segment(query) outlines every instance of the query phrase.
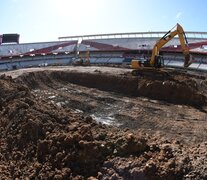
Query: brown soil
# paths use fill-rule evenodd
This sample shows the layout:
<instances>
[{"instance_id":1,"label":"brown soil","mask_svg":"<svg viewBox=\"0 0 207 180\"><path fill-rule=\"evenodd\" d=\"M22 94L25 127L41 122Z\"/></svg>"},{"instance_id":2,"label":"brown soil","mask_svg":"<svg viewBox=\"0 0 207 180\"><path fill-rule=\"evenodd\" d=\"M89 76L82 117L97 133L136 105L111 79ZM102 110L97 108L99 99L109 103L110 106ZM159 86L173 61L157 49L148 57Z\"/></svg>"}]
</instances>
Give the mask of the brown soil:
<instances>
[{"instance_id":1,"label":"brown soil","mask_svg":"<svg viewBox=\"0 0 207 180\"><path fill-rule=\"evenodd\" d=\"M207 148L206 98L206 81L204 76L171 73L168 77L132 77L127 73L118 74L108 73L98 70L91 73L68 71L59 71L44 71L24 73L15 80L8 76L2 75L0 79L0 111L1 115L0 122L0 179L96 179L207 179Z\"/></svg>"}]
</instances>

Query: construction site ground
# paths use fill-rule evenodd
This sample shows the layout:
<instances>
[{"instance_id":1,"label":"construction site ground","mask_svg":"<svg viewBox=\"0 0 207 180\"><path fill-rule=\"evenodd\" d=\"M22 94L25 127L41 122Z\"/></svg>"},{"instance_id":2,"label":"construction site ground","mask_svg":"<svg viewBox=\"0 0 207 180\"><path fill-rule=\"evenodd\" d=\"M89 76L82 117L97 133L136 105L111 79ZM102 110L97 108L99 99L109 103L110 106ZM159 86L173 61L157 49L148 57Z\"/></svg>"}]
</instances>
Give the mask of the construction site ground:
<instances>
[{"instance_id":1,"label":"construction site ground","mask_svg":"<svg viewBox=\"0 0 207 180\"><path fill-rule=\"evenodd\" d=\"M23 69L5 72L1 72L0 85L0 108L1 112L0 127L0 165L0 179L27 179L96 179L207 179L207 174L207 82L205 73L179 72L171 69L164 73L160 72L135 77L131 75L131 69L123 68L90 66L86 67L51 67Z\"/></svg>"}]
</instances>

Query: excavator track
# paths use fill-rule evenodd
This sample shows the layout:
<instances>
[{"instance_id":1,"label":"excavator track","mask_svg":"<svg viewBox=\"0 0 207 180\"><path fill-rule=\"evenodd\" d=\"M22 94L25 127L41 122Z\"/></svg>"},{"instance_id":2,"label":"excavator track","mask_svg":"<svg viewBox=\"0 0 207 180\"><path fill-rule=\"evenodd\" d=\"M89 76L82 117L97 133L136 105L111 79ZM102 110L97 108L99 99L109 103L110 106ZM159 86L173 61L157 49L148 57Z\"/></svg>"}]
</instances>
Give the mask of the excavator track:
<instances>
[{"instance_id":1,"label":"excavator track","mask_svg":"<svg viewBox=\"0 0 207 180\"><path fill-rule=\"evenodd\" d=\"M162 79L170 76L169 74L169 70L153 68L145 68L147 67L143 68L132 70L132 72L131 72L133 76L141 77L145 77L160 78Z\"/></svg>"}]
</instances>

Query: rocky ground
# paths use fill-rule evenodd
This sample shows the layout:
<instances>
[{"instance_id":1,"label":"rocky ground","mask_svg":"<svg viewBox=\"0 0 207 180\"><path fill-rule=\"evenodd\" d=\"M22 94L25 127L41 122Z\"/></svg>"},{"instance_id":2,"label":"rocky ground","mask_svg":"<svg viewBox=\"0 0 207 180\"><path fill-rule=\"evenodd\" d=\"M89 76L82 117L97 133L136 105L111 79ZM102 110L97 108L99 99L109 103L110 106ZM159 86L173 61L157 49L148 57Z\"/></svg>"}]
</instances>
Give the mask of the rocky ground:
<instances>
[{"instance_id":1,"label":"rocky ground","mask_svg":"<svg viewBox=\"0 0 207 180\"><path fill-rule=\"evenodd\" d=\"M206 111L206 82L205 75L200 75L177 73L172 72L169 76L152 76L133 77L125 70L95 67L91 69L87 67L87 70L75 68L71 69L40 69L10 72L0 76L0 173L0 179L111 179L207 179L207 134Z\"/></svg>"}]
</instances>

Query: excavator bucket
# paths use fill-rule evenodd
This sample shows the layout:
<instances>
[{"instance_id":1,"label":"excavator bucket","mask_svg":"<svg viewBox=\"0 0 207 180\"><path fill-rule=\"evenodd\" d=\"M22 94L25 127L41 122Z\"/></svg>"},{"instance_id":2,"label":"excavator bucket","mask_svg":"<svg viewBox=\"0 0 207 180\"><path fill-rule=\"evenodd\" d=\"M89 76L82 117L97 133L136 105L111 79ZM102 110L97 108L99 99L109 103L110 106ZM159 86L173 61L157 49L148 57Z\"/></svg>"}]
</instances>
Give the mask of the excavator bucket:
<instances>
[{"instance_id":1,"label":"excavator bucket","mask_svg":"<svg viewBox=\"0 0 207 180\"><path fill-rule=\"evenodd\" d=\"M190 54L186 54L185 57L184 67L189 67L192 63L194 59L192 55Z\"/></svg>"}]
</instances>

